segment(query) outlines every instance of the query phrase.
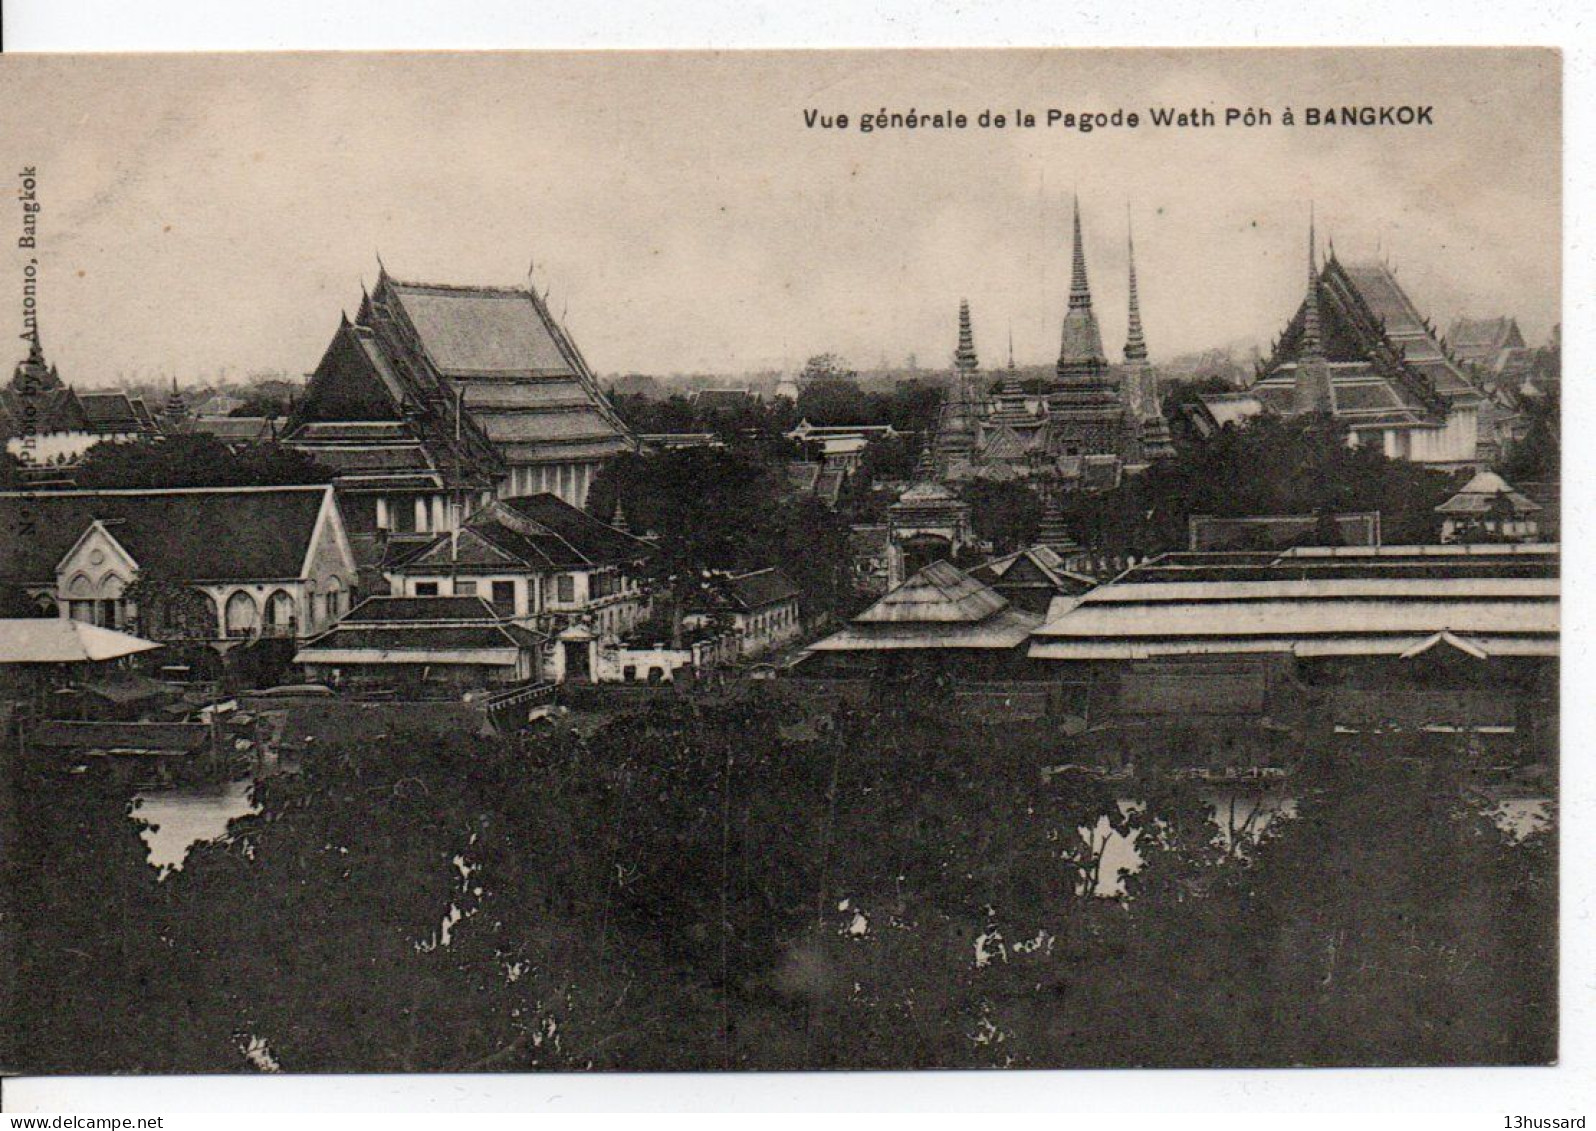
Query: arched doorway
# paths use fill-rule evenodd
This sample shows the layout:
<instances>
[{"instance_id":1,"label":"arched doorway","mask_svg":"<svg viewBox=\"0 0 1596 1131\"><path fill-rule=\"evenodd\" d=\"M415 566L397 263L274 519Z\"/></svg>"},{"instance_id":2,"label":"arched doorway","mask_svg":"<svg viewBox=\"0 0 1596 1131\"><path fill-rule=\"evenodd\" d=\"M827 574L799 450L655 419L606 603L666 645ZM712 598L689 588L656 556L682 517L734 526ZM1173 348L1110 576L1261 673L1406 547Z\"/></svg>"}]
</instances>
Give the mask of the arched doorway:
<instances>
[{"instance_id":1,"label":"arched doorway","mask_svg":"<svg viewBox=\"0 0 1596 1131\"><path fill-rule=\"evenodd\" d=\"M227 600L225 607L225 616L226 632L228 636L248 636L256 630L258 623L258 607L253 597L245 591L236 591Z\"/></svg>"},{"instance_id":2,"label":"arched doorway","mask_svg":"<svg viewBox=\"0 0 1596 1131\"><path fill-rule=\"evenodd\" d=\"M274 635L291 636L295 634L296 622L294 603L292 596L282 589L273 592L266 602L264 622L268 633Z\"/></svg>"},{"instance_id":3,"label":"arched doorway","mask_svg":"<svg viewBox=\"0 0 1596 1131\"><path fill-rule=\"evenodd\" d=\"M907 578L927 566L938 561L951 561L953 554L953 545L951 539L930 533L919 533L905 539L899 544L903 560L903 576Z\"/></svg>"}]
</instances>

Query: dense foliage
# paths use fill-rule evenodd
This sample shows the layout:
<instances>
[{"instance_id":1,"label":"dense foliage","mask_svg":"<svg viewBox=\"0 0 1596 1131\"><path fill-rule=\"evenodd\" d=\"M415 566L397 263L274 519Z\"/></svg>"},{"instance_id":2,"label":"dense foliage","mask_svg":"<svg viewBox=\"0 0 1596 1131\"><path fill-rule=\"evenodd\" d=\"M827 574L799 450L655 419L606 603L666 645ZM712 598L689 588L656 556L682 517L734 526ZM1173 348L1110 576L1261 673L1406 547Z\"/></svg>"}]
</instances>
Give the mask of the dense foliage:
<instances>
[{"instance_id":1,"label":"dense foliage","mask_svg":"<svg viewBox=\"0 0 1596 1131\"><path fill-rule=\"evenodd\" d=\"M1186 548L1189 516L1322 515L1346 512L1379 511L1383 541L1392 545L1435 542L1441 521L1433 509L1461 487L1464 478L1407 461L1390 459L1368 447L1348 447L1344 431L1322 416L1287 420L1262 416L1244 427L1227 427L1206 441L1181 445L1176 458L1157 462L1140 475L1126 477L1118 488L1100 493L1063 495L1066 522L1078 541L1104 551L1146 553Z\"/></svg>"},{"instance_id":2,"label":"dense foliage","mask_svg":"<svg viewBox=\"0 0 1596 1131\"><path fill-rule=\"evenodd\" d=\"M72 471L73 480L80 488L153 488L253 486L330 483L332 472L295 450L268 443L246 445L233 448L207 433L188 433L150 441L98 444L88 450Z\"/></svg>"},{"instance_id":3,"label":"dense foliage","mask_svg":"<svg viewBox=\"0 0 1596 1131\"><path fill-rule=\"evenodd\" d=\"M800 589L803 611L811 618L836 611L848 602L851 594L846 522L816 499L789 493L782 467L738 449L689 448L648 455L625 455L607 464L593 483L587 504L590 512L606 520L613 515L618 497L632 530L653 535L655 551L648 567L654 579L678 606L691 600L710 574L779 566Z\"/></svg>"},{"instance_id":4,"label":"dense foliage","mask_svg":"<svg viewBox=\"0 0 1596 1131\"><path fill-rule=\"evenodd\" d=\"M871 711L809 714L773 703L674 704L618 719L584 739L565 732L516 741L395 733L384 743L318 750L299 772L256 786L263 813L235 824L231 841L195 847L180 871L158 880L126 815L128 787L107 770L71 775L47 759L21 764L14 784L26 840L6 861L16 1008L7 1011L5 1065L36 1071L236 1071L273 1062L288 1071L1205 1065L1543 1063L1555 1057L1555 840L1545 832L1515 846L1470 804L1451 758L1339 751L1300 796L1299 815L1243 840L1218 833L1203 795L1181 784L1151 790L1133 807L1090 779L1042 784L1037 771L1057 741L1022 731L965 728L913 690ZM1138 832L1145 863L1122 900L1097 896L1105 834Z\"/></svg>"}]
</instances>

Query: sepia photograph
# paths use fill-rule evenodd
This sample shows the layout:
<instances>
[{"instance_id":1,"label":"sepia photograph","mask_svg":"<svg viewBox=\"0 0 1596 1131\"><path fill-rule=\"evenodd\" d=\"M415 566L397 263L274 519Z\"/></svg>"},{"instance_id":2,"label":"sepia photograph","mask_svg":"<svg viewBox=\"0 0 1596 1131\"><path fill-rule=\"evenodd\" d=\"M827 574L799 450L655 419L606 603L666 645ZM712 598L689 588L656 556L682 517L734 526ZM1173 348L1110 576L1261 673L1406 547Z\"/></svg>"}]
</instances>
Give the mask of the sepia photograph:
<instances>
[{"instance_id":1,"label":"sepia photograph","mask_svg":"<svg viewBox=\"0 0 1596 1131\"><path fill-rule=\"evenodd\" d=\"M0 168L14 191L0 235L0 845L0 1074L32 1076L1548 1066L1558 1062L1563 57L1543 47L10 55L0 57Z\"/></svg>"}]
</instances>

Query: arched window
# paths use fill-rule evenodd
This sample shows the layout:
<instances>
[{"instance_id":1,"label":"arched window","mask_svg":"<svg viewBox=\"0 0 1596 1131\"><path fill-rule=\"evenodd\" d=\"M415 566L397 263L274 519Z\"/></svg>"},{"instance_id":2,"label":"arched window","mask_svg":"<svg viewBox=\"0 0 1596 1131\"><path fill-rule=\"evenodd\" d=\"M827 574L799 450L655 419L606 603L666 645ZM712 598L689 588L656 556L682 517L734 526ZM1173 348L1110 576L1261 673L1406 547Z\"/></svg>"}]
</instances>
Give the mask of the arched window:
<instances>
[{"instance_id":1,"label":"arched window","mask_svg":"<svg viewBox=\"0 0 1596 1131\"><path fill-rule=\"evenodd\" d=\"M286 591L279 589L271 594L265 606L265 624L268 629L289 635L293 634L296 619L293 599Z\"/></svg>"},{"instance_id":2,"label":"arched window","mask_svg":"<svg viewBox=\"0 0 1596 1131\"><path fill-rule=\"evenodd\" d=\"M342 587L338 578L335 576L329 579L324 597L325 619L329 621L335 620L343 613L342 602Z\"/></svg>"},{"instance_id":3,"label":"arched window","mask_svg":"<svg viewBox=\"0 0 1596 1131\"><path fill-rule=\"evenodd\" d=\"M89 623L95 623L97 611L95 599L95 588L90 578L85 574L79 573L70 579L64 590L68 599L69 615L71 619Z\"/></svg>"},{"instance_id":4,"label":"arched window","mask_svg":"<svg viewBox=\"0 0 1596 1131\"><path fill-rule=\"evenodd\" d=\"M226 631L229 636L239 636L248 635L254 631L258 622L258 609L254 598L245 591L236 591L228 599L225 606Z\"/></svg>"},{"instance_id":5,"label":"arched window","mask_svg":"<svg viewBox=\"0 0 1596 1131\"><path fill-rule=\"evenodd\" d=\"M126 584L125 580L112 571L101 578L98 589L99 593L98 612L96 623L107 627L122 628L128 621L127 607L122 597Z\"/></svg>"}]
</instances>

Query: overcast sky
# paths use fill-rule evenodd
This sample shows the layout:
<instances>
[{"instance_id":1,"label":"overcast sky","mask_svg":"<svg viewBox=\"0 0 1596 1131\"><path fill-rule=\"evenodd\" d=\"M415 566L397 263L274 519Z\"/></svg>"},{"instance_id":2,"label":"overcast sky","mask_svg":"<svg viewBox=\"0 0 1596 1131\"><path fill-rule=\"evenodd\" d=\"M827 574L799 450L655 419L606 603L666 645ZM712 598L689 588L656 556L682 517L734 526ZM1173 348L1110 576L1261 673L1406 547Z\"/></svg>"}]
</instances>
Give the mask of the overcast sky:
<instances>
[{"instance_id":1,"label":"overcast sky","mask_svg":"<svg viewBox=\"0 0 1596 1131\"><path fill-rule=\"evenodd\" d=\"M185 381L263 369L311 370L338 320L375 276L377 253L396 277L458 283L521 283L531 263L597 371L733 371L790 364L830 349L862 368L916 354L923 366L947 362L960 298L970 299L983 363L1001 364L1010 325L1021 364L1053 360L1069 281L1069 194L1080 192L1094 299L1112 358L1124 344L1127 206L1134 221L1144 324L1153 359L1238 341L1267 345L1301 299L1308 201L1344 260L1388 254L1412 297L1444 327L1456 314L1514 313L1534 343L1559 319L1559 95L1558 58L1550 52L1449 50L1425 52L1055 52L345 56L0 57L0 147L9 172L36 165L43 208L38 253L15 250L21 211L1 223L12 282L0 278L0 305L19 332L22 263L38 254L44 346L66 379L82 387L174 370ZM1149 106L1263 106L1275 111L1347 104L1434 106L1433 127L1156 130L1146 120ZM858 132L862 111L1016 108L1137 111L1141 128L1083 133L1063 129ZM805 129L804 109L850 115L848 132Z\"/></svg>"}]
</instances>

